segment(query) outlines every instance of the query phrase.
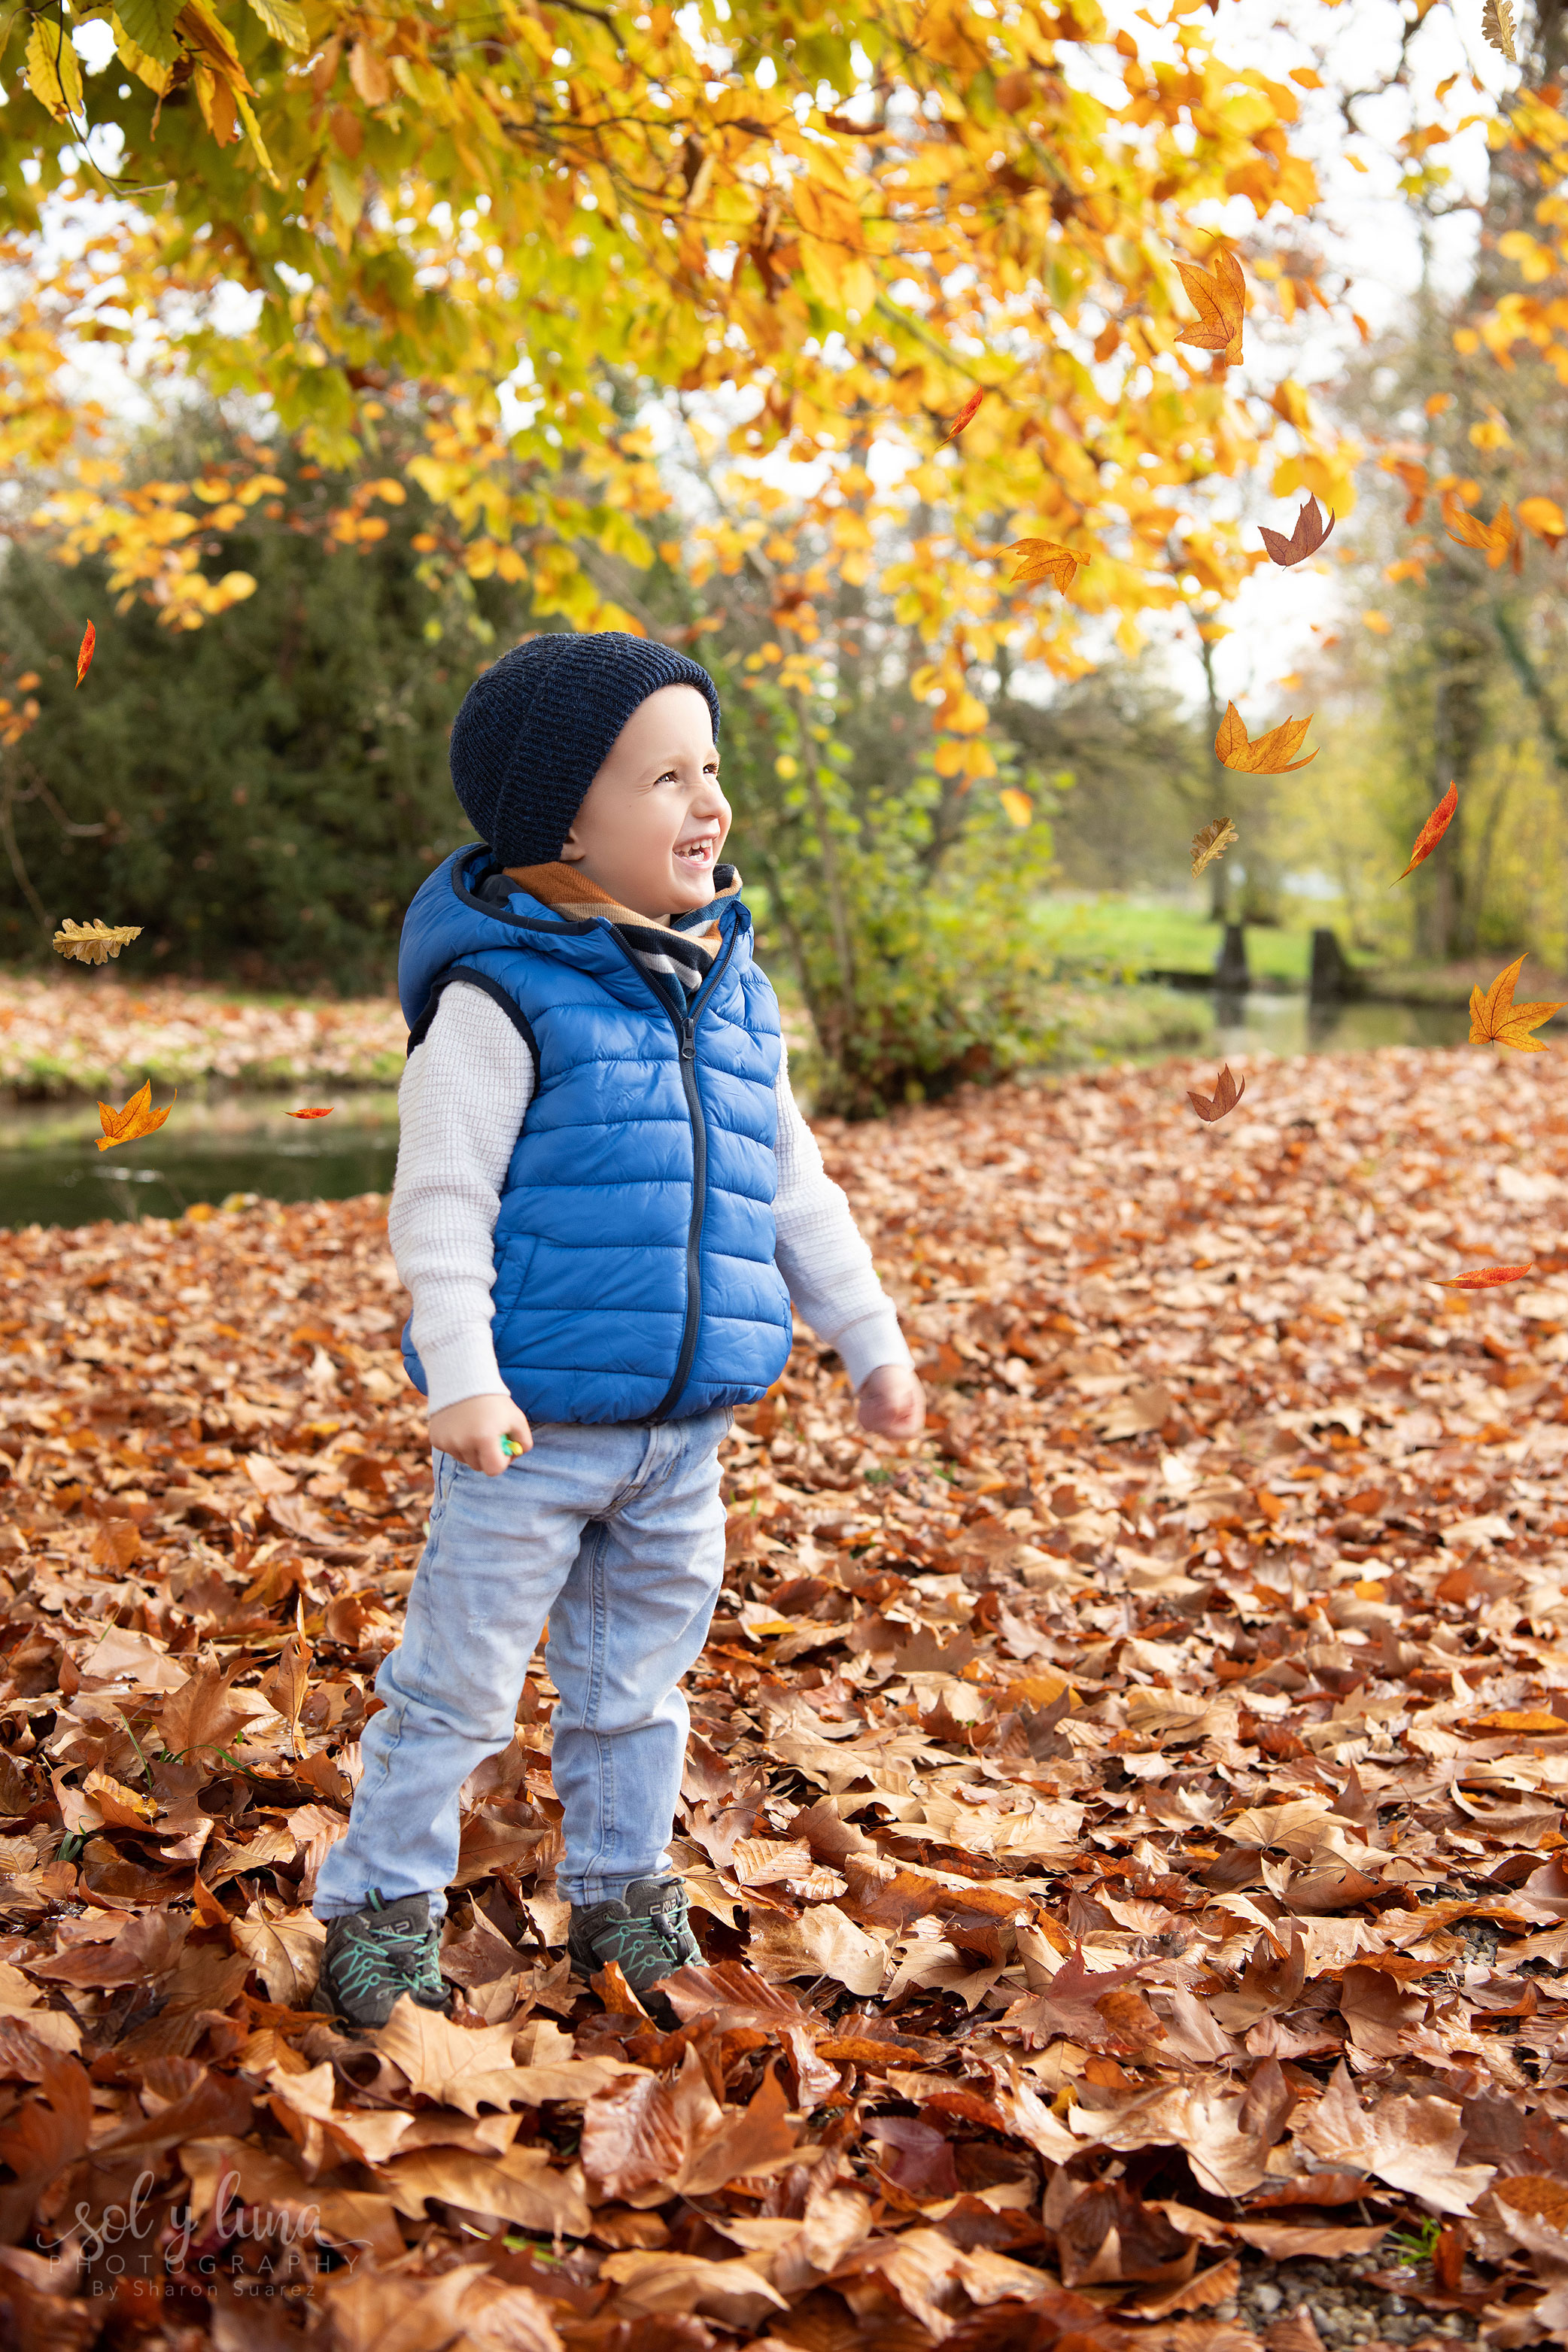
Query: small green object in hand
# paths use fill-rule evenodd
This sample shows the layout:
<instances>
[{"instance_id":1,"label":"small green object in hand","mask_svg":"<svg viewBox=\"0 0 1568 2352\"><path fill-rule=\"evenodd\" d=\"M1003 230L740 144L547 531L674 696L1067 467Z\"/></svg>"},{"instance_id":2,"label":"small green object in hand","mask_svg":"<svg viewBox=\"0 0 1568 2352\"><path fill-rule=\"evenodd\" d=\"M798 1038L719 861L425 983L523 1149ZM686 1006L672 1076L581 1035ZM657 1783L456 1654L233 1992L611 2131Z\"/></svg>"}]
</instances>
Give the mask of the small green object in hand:
<instances>
[{"instance_id":1,"label":"small green object in hand","mask_svg":"<svg viewBox=\"0 0 1568 2352\"><path fill-rule=\"evenodd\" d=\"M500 1442L502 1454L509 1457L520 1456L525 1450L519 1442L510 1436L503 1436Z\"/></svg>"}]
</instances>

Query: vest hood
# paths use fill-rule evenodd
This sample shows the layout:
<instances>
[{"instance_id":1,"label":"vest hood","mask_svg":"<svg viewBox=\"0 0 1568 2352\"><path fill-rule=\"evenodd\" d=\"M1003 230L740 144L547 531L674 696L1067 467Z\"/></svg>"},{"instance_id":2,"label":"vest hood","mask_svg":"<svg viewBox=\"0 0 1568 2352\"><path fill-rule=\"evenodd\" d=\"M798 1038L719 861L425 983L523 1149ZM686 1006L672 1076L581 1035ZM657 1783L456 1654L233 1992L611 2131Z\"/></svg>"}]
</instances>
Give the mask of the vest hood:
<instances>
[{"instance_id":1,"label":"vest hood","mask_svg":"<svg viewBox=\"0 0 1568 2352\"><path fill-rule=\"evenodd\" d=\"M524 947L591 975L626 1006L649 1008L650 982L631 961L606 918L565 919L519 887L501 904L477 897L477 886L498 868L491 851L472 844L450 856L422 883L405 918L399 950L398 989L404 1016L412 1033L430 1009L432 986L458 960ZM750 940L751 916L738 897L714 902L713 915L727 940Z\"/></svg>"}]
</instances>

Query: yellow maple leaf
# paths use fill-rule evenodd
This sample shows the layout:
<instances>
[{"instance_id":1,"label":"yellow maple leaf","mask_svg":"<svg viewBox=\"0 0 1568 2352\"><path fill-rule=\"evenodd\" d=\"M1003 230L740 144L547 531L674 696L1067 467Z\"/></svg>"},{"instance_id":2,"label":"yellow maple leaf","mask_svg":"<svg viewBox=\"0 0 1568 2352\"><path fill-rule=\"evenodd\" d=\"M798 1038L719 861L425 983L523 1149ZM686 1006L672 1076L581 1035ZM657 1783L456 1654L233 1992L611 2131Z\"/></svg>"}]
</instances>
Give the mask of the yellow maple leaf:
<instances>
[{"instance_id":1,"label":"yellow maple leaf","mask_svg":"<svg viewBox=\"0 0 1568 2352\"><path fill-rule=\"evenodd\" d=\"M1180 329L1175 340L1221 354L1226 363L1239 362L1242 355L1242 324L1247 302L1245 278L1239 266L1231 255L1222 250L1215 255L1212 273L1197 266L1182 263L1176 265L1187 294L1200 315L1198 323Z\"/></svg>"},{"instance_id":2,"label":"yellow maple leaf","mask_svg":"<svg viewBox=\"0 0 1568 2352\"><path fill-rule=\"evenodd\" d=\"M1521 955L1497 977L1484 996L1479 986L1473 989L1470 1001L1471 1026L1469 1043L1494 1043L1524 1052L1543 1052L1547 1047L1529 1033L1563 1007L1562 1003L1539 1002L1515 1005L1512 993L1526 955Z\"/></svg>"},{"instance_id":3,"label":"yellow maple leaf","mask_svg":"<svg viewBox=\"0 0 1568 2352\"><path fill-rule=\"evenodd\" d=\"M155 1111L151 1108L151 1080L146 1082L121 1110L100 1101L98 1105L103 1133L97 1142L100 1152L118 1144L137 1139L157 1130L164 1123L177 1097L177 1090L170 1104Z\"/></svg>"},{"instance_id":4,"label":"yellow maple leaf","mask_svg":"<svg viewBox=\"0 0 1568 2352\"><path fill-rule=\"evenodd\" d=\"M1047 539L1025 539L1010 545L1005 551L1020 559L1019 568L1012 576L1012 584L1033 584L1046 579L1062 593L1071 588L1078 570L1087 563L1089 558Z\"/></svg>"},{"instance_id":5,"label":"yellow maple leaf","mask_svg":"<svg viewBox=\"0 0 1568 2352\"><path fill-rule=\"evenodd\" d=\"M1215 754L1224 765L1240 772L1265 774L1294 772L1318 755L1315 751L1300 760L1294 758L1311 722L1310 716L1301 720L1289 719L1251 741L1234 703L1228 703L1215 740Z\"/></svg>"}]
</instances>

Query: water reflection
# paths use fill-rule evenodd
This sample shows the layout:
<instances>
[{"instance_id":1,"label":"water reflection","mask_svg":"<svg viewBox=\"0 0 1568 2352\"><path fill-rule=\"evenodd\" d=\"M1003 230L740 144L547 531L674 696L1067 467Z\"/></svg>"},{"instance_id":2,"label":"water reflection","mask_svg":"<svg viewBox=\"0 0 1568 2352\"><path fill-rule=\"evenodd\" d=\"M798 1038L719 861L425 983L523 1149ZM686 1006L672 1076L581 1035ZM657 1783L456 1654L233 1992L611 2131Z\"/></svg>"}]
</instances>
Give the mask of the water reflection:
<instances>
[{"instance_id":1,"label":"water reflection","mask_svg":"<svg viewBox=\"0 0 1568 2352\"><path fill-rule=\"evenodd\" d=\"M331 1119L298 1126L276 1096L236 1096L211 1102L182 1097L177 1118L148 1139L101 1156L95 1148L100 1121L92 1108L25 1108L8 1112L0 1153L0 1230L33 1223L75 1225L107 1218L180 1215L196 1202L220 1203L232 1193L247 1192L283 1202L340 1198L391 1189L396 1153L395 1097L378 1094L342 1097Z\"/></svg>"},{"instance_id":2,"label":"water reflection","mask_svg":"<svg viewBox=\"0 0 1568 2352\"><path fill-rule=\"evenodd\" d=\"M1282 1055L1308 1053L1368 1051L1389 1046L1450 1046L1467 1042L1469 1030L1468 1010L1459 1005L1420 1005L1359 1001L1313 1001L1304 996L1215 991L1205 1000L1212 1008L1214 1049L1226 1055L1268 1051Z\"/></svg>"}]
</instances>

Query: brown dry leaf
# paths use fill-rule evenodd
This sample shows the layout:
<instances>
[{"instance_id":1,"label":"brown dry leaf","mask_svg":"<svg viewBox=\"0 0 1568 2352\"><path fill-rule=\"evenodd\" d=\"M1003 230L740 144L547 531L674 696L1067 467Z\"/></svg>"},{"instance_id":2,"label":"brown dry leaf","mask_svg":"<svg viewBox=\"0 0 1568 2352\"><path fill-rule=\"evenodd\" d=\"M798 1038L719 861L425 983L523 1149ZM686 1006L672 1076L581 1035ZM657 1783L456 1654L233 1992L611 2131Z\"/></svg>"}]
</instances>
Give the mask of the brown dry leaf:
<instances>
[{"instance_id":1,"label":"brown dry leaf","mask_svg":"<svg viewBox=\"0 0 1568 2352\"><path fill-rule=\"evenodd\" d=\"M750 2334L764 2326L770 2313L789 2310L789 2302L745 2259L720 2261L677 2252L630 2251L609 2255L600 2272L617 2288L616 2306L637 2319L700 2311L730 2328Z\"/></svg>"},{"instance_id":2,"label":"brown dry leaf","mask_svg":"<svg viewBox=\"0 0 1568 2352\"><path fill-rule=\"evenodd\" d=\"M552 2168L549 2148L520 2146L490 2158L447 2147L397 2155L377 2168L377 2182L401 2211L417 2221L423 2218L426 2200L437 2200L461 2209L497 2215L524 2230L552 2236L586 2237L592 2226L580 2167Z\"/></svg>"},{"instance_id":3,"label":"brown dry leaf","mask_svg":"<svg viewBox=\"0 0 1568 2352\"><path fill-rule=\"evenodd\" d=\"M1295 757L1311 723L1310 717L1299 720L1290 718L1255 740L1250 739L1234 703L1228 703L1215 739L1215 754L1226 767L1246 773L1276 774L1296 772L1318 755L1315 750L1301 760Z\"/></svg>"},{"instance_id":4,"label":"brown dry leaf","mask_svg":"<svg viewBox=\"0 0 1568 2352\"><path fill-rule=\"evenodd\" d=\"M233 1697L231 1686L237 1668L227 1673L211 1669L197 1673L164 1700L158 1715L158 1731L166 1752L178 1759L210 1760L215 1754L222 1756L250 1719L251 1710Z\"/></svg>"},{"instance_id":5,"label":"brown dry leaf","mask_svg":"<svg viewBox=\"0 0 1568 2352\"><path fill-rule=\"evenodd\" d=\"M159 1129L168 1118L178 1091L168 1105L156 1111L151 1108L151 1079L128 1100L122 1109L118 1110L100 1101L98 1106L103 1133L98 1140L98 1149L101 1151L125 1142L139 1139Z\"/></svg>"},{"instance_id":6,"label":"brown dry leaf","mask_svg":"<svg viewBox=\"0 0 1568 2352\"><path fill-rule=\"evenodd\" d=\"M100 1522L94 1531L90 1548L90 1556L95 1565L123 1570L128 1568L141 1556L142 1546L140 1530L130 1519L111 1518Z\"/></svg>"},{"instance_id":7,"label":"brown dry leaf","mask_svg":"<svg viewBox=\"0 0 1568 2352\"><path fill-rule=\"evenodd\" d=\"M1202 828L1193 837L1191 847L1191 874L1195 879L1239 837L1232 820L1228 816L1216 819Z\"/></svg>"},{"instance_id":8,"label":"brown dry leaf","mask_svg":"<svg viewBox=\"0 0 1568 2352\"><path fill-rule=\"evenodd\" d=\"M376 2048L406 2077L411 2090L473 2116L484 2105L505 2109L518 2094L511 2049L513 2035L509 2024L465 2031L437 2011L418 2007L406 1996L396 2002L388 2023L375 2036Z\"/></svg>"},{"instance_id":9,"label":"brown dry leaf","mask_svg":"<svg viewBox=\"0 0 1568 2352\"><path fill-rule=\"evenodd\" d=\"M1187 1099L1199 1118L1206 1124L1213 1124L1227 1116L1236 1107L1245 1093L1246 1078L1237 1084L1227 1065L1223 1066L1216 1080L1213 1095L1206 1097L1189 1089Z\"/></svg>"},{"instance_id":10,"label":"brown dry leaf","mask_svg":"<svg viewBox=\"0 0 1568 2352\"><path fill-rule=\"evenodd\" d=\"M1026 1995L1007 2011L1005 2022L1027 2036L1037 2046L1059 2037L1089 2047L1124 2046L1115 2026L1110 2023L1098 2005L1117 1988L1135 1980L1142 1972L1140 1964L1099 1972L1086 1968L1081 1949L1076 1947L1052 1977L1046 1990Z\"/></svg>"},{"instance_id":11,"label":"brown dry leaf","mask_svg":"<svg viewBox=\"0 0 1568 2352\"><path fill-rule=\"evenodd\" d=\"M1481 22L1482 34L1487 42L1510 63L1518 63L1514 14L1511 0L1485 0Z\"/></svg>"},{"instance_id":12,"label":"brown dry leaf","mask_svg":"<svg viewBox=\"0 0 1568 2352\"><path fill-rule=\"evenodd\" d=\"M750 1955L760 1974L770 1979L829 1976L856 1996L866 1997L879 1992L888 1970L887 1950L879 1939L850 1920L837 1903L812 1904L797 1920L772 1915L755 1925Z\"/></svg>"},{"instance_id":13,"label":"brown dry leaf","mask_svg":"<svg viewBox=\"0 0 1568 2352\"><path fill-rule=\"evenodd\" d=\"M1189 298L1199 313L1199 323L1180 328L1175 340L1219 354L1226 364L1238 362L1242 355L1242 330L1247 303L1245 278L1237 260L1222 248L1215 253L1211 270L1178 261L1177 268Z\"/></svg>"},{"instance_id":14,"label":"brown dry leaf","mask_svg":"<svg viewBox=\"0 0 1568 2352\"><path fill-rule=\"evenodd\" d=\"M1298 518L1290 537L1259 525L1261 538L1271 562L1283 568L1289 568L1316 553L1331 533L1336 519L1331 511L1326 520L1315 497L1310 495Z\"/></svg>"},{"instance_id":15,"label":"brown dry leaf","mask_svg":"<svg viewBox=\"0 0 1568 2352\"><path fill-rule=\"evenodd\" d=\"M1469 1043L1491 1042L1523 1052L1538 1053L1547 1050L1542 1042L1531 1037L1530 1032L1563 1008L1563 1002L1542 1002L1515 1005L1512 992L1526 957L1523 953L1500 974L1484 994L1479 986L1472 990L1470 1001L1471 1024Z\"/></svg>"},{"instance_id":16,"label":"brown dry leaf","mask_svg":"<svg viewBox=\"0 0 1568 2352\"><path fill-rule=\"evenodd\" d=\"M694 2147L716 2137L724 2126L724 2114L711 2092L697 2052L689 2046L673 2084L653 2076L631 2076L595 2095L585 2107L580 2147L584 2173L602 2197L642 2209L667 2200L672 2182L689 2160Z\"/></svg>"},{"instance_id":17,"label":"brown dry leaf","mask_svg":"<svg viewBox=\"0 0 1568 2352\"><path fill-rule=\"evenodd\" d=\"M230 1933L237 1948L247 1955L265 1987L268 2000L288 2010L308 2009L318 1980L325 1928L306 1910L286 1913L260 1907L254 1914L231 1923Z\"/></svg>"},{"instance_id":18,"label":"brown dry leaf","mask_svg":"<svg viewBox=\"0 0 1568 2352\"><path fill-rule=\"evenodd\" d=\"M121 950L142 935L141 926L111 927L99 918L84 925L65 918L60 928L53 934L51 945L62 957L95 966L118 957Z\"/></svg>"}]
</instances>

